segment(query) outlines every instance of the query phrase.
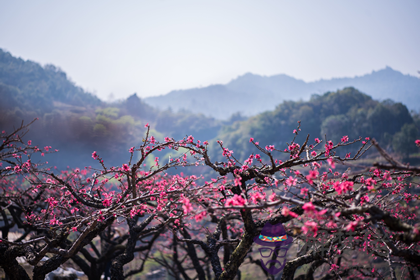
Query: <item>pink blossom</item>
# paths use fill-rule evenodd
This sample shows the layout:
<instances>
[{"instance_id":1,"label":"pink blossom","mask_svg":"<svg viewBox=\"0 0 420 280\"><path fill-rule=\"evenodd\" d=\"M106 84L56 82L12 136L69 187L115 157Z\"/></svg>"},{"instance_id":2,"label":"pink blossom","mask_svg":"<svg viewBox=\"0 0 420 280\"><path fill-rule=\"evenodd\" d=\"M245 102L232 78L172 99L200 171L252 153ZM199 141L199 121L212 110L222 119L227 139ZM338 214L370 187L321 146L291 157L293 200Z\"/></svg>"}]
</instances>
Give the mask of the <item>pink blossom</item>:
<instances>
[{"instance_id":1,"label":"pink blossom","mask_svg":"<svg viewBox=\"0 0 420 280\"><path fill-rule=\"evenodd\" d=\"M127 164L123 164L122 166L122 170L126 172L129 172L130 170L129 166Z\"/></svg>"},{"instance_id":2,"label":"pink blossom","mask_svg":"<svg viewBox=\"0 0 420 280\"><path fill-rule=\"evenodd\" d=\"M309 190L306 188L302 188L301 191L302 196L303 195L307 195Z\"/></svg>"},{"instance_id":3,"label":"pink blossom","mask_svg":"<svg viewBox=\"0 0 420 280\"><path fill-rule=\"evenodd\" d=\"M313 180L317 178L318 174L319 174L318 171L314 170L310 170L309 173L310 174L306 176L306 180L307 179L309 184L313 184Z\"/></svg>"},{"instance_id":4,"label":"pink blossom","mask_svg":"<svg viewBox=\"0 0 420 280\"><path fill-rule=\"evenodd\" d=\"M131 147L129 150L130 153L133 153L134 152L134 148L136 147Z\"/></svg>"},{"instance_id":5,"label":"pink blossom","mask_svg":"<svg viewBox=\"0 0 420 280\"><path fill-rule=\"evenodd\" d=\"M206 211L204 211L200 213L195 216L195 218L196 222L200 222L206 215Z\"/></svg>"},{"instance_id":6,"label":"pink blossom","mask_svg":"<svg viewBox=\"0 0 420 280\"><path fill-rule=\"evenodd\" d=\"M311 212L315 211L315 206L311 203L313 202L309 202L305 203L302 207L302 209L306 212Z\"/></svg>"},{"instance_id":7,"label":"pink blossom","mask_svg":"<svg viewBox=\"0 0 420 280\"><path fill-rule=\"evenodd\" d=\"M331 150L332 150L333 146L333 142L332 141L328 141L326 145L325 143L325 155L327 156L329 155Z\"/></svg>"},{"instance_id":8,"label":"pink blossom","mask_svg":"<svg viewBox=\"0 0 420 280\"><path fill-rule=\"evenodd\" d=\"M319 138L315 138L315 142L318 143L322 142L320 141Z\"/></svg>"},{"instance_id":9,"label":"pink blossom","mask_svg":"<svg viewBox=\"0 0 420 280\"><path fill-rule=\"evenodd\" d=\"M288 151L294 152L298 151L300 149L300 145L296 143L291 144L288 148L290 150Z\"/></svg>"},{"instance_id":10,"label":"pink blossom","mask_svg":"<svg viewBox=\"0 0 420 280\"><path fill-rule=\"evenodd\" d=\"M345 181L343 182L335 182L333 186L336 192L340 195L343 193L345 193L353 190L353 187L354 183L349 181Z\"/></svg>"},{"instance_id":11,"label":"pink blossom","mask_svg":"<svg viewBox=\"0 0 420 280\"><path fill-rule=\"evenodd\" d=\"M32 141L30 139L27 143L29 144L27 145L31 145L32 143Z\"/></svg>"},{"instance_id":12,"label":"pink blossom","mask_svg":"<svg viewBox=\"0 0 420 280\"><path fill-rule=\"evenodd\" d=\"M341 138L341 142L344 143L348 142L349 138L348 136L344 136Z\"/></svg>"},{"instance_id":13,"label":"pink blossom","mask_svg":"<svg viewBox=\"0 0 420 280\"><path fill-rule=\"evenodd\" d=\"M251 194L250 200L254 203L256 204L258 202L266 198L260 193L258 192L256 193Z\"/></svg>"},{"instance_id":14,"label":"pink blossom","mask_svg":"<svg viewBox=\"0 0 420 280\"><path fill-rule=\"evenodd\" d=\"M374 189L374 185L377 183L374 179L370 178L367 178L369 179L366 179L365 183L368 189L369 190L370 190Z\"/></svg>"},{"instance_id":15,"label":"pink blossom","mask_svg":"<svg viewBox=\"0 0 420 280\"><path fill-rule=\"evenodd\" d=\"M249 142L253 142L254 140L255 139L251 137L249 141Z\"/></svg>"},{"instance_id":16,"label":"pink blossom","mask_svg":"<svg viewBox=\"0 0 420 280\"><path fill-rule=\"evenodd\" d=\"M14 168L14 170L16 173L20 173L18 172L22 171L21 167L18 165L17 164Z\"/></svg>"},{"instance_id":17,"label":"pink blossom","mask_svg":"<svg viewBox=\"0 0 420 280\"><path fill-rule=\"evenodd\" d=\"M389 171L388 171L384 173L383 178L384 180L388 180L388 181L392 180L392 178Z\"/></svg>"},{"instance_id":18,"label":"pink blossom","mask_svg":"<svg viewBox=\"0 0 420 280\"><path fill-rule=\"evenodd\" d=\"M275 149L274 145L268 145L270 146L266 146L265 149L268 151L273 151Z\"/></svg>"},{"instance_id":19,"label":"pink blossom","mask_svg":"<svg viewBox=\"0 0 420 280\"><path fill-rule=\"evenodd\" d=\"M111 205L112 201L112 197L109 197L105 199L104 198L103 203L104 207L109 207Z\"/></svg>"},{"instance_id":20,"label":"pink blossom","mask_svg":"<svg viewBox=\"0 0 420 280\"><path fill-rule=\"evenodd\" d=\"M59 222L55 217L54 215L54 218L50 220L49 224L52 225L59 225L60 223Z\"/></svg>"},{"instance_id":21,"label":"pink blossom","mask_svg":"<svg viewBox=\"0 0 420 280\"><path fill-rule=\"evenodd\" d=\"M333 159L332 158L328 158L327 161L329 165L330 165L332 169L335 169L335 163Z\"/></svg>"},{"instance_id":22,"label":"pink blossom","mask_svg":"<svg viewBox=\"0 0 420 280\"><path fill-rule=\"evenodd\" d=\"M132 218L139 212L134 208L130 210L130 217Z\"/></svg>"},{"instance_id":23,"label":"pink blossom","mask_svg":"<svg viewBox=\"0 0 420 280\"><path fill-rule=\"evenodd\" d=\"M363 195L360 199L360 203L362 206L365 201L368 202L371 200L369 198L366 194L364 197Z\"/></svg>"},{"instance_id":24,"label":"pink blossom","mask_svg":"<svg viewBox=\"0 0 420 280\"><path fill-rule=\"evenodd\" d=\"M95 159L99 158L98 157L97 153L95 150L92 154L92 158Z\"/></svg>"},{"instance_id":25,"label":"pink blossom","mask_svg":"<svg viewBox=\"0 0 420 280\"><path fill-rule=\"evenodd\" d=\"M295 186L297 183L297 179L292 177L291 175L287 180L286 178L285 184L288 186Z\"/></svg>"},{"instance_id":26,"label":"pink blossom","mask_svg":"<svg viewBox=\"0 0 420 280\"><path fill-rule=\"evenodd\" d=\"M327 227L332 228L336 228L337 226L337 224L332 221L330 221L327 223Z\"/></svg>"},{"instance_id":27,"label":"pink blossom","mask_svg":"<svg viewBox=\"0 0 420 280\"><path fill-rule=\"evenodd\" d=\"M418 140L415 140L415 144L419 147L420 147L420 139L416 139Z\"/></svg>"},{"instance_id":28,"label":"pink blossom","mask_svg":"<svg viewBox=\"0 0 420 280\"><path fill-rule=\"evenodd\" d=\"M294 212L289 210L285 205L282 209L281 214L284 216L289 216L289 215L295 218L299 216L299 215Z\"/></svg>"},{"instance_id":29,"label":"pink blossom","mask_svg":"<svg viewBox=\"0 0 420 280\"><path fill-rule=\"evenodd\" d=\"M189 199L185 197L182 200L181 198L181 202L183 205L184 214L187 214L193 210L192 204L191 204Z\"/></svg>"},{"instance_id":30,"label":"pink blossom","mask_svg":"<svg viewBox=\"0 0 420 280\"><path fill-rule=\"evenodd\" d=\"M354 221L352 222L351 222L344 228L348 231L355 231L356 227L357 229L358 221Z\"/></svg>"},{"instance_id":31,"label":"pink blossom","mask_svg":"<svg viewBox=\"0 0 420 280\"><path fill-rule=\"evenodd\" d=\"M314 233L314 237L317 235L318 227L317 223L313 222L315 221L306 221L304 227L303 225L302 230L306 235L309 230L310 230Z\"/></svg>"},{"instance_id":32,"label":"pink blossom","mask_svg":"<svg viewBox=\"0 0 420 280\"><path fill-rule=\"evenodd\" d=\"M316 151L312 151L311 154L311 156L315 157L317 154L317 152Z\"/></svg>"},{"instance_id":33,"label":"pink blossom","mask_svg":"<svg viewBox=\"0 0 420 280\"><path fill-rule=\"evenodd\" d=\"M330 272L333 270L338 270L339 268L339 266L335 264L331 264L331 267L329 271Z\"/></svg>"},{"instance_id":34,"label":"pink blossom","mask_svg":"<svg viewBox=\"0 0 420 280\"><path fill-rule=\"evenodd\" d=\"M77 231L77 227L72 227L72 231L75 232Z\"/></svg>"},{"instance_id":35,"label":"pink blossom","mask_svg":"<svg viewBox=\"0 0 420 280\"><path fill-rule=\"evenodd\" d=\"M246 202L244 198L241 196L236 194L232 197L234 198L229 198L226 200L225 207L234 206L244 206Z\"/></svg>"},{"instance_id":36,"label":"pink blossom","mask_svg":"<svg viewBox=\"0 0 420 280\"><path fill-rule=\"evenodd\" d=\"M235 176L234 182L235 186L240 186L241 184L241 180L243 179L239 176L237 176L236 178Z\"/></svg>"},{"instance_id":37,"label":"pink blossom","mask_svg":"<svg viewBox=\"0 0 420 280\"><path fill-rule=\"evenodd\" d=\"M149 123L148 123L143 127L148 128L149 127Z\"/></svg>"},{"instance_id":38,"label":"pink blossom","mask_svg":"<svg viewBox=\"0 0 420 280\"><path fill-rule=\"evenodd\" d=\"M277 197L275 193L273 192L269 197L269 201L273 202L277 200Z\"/></svg>"}]
</instances>

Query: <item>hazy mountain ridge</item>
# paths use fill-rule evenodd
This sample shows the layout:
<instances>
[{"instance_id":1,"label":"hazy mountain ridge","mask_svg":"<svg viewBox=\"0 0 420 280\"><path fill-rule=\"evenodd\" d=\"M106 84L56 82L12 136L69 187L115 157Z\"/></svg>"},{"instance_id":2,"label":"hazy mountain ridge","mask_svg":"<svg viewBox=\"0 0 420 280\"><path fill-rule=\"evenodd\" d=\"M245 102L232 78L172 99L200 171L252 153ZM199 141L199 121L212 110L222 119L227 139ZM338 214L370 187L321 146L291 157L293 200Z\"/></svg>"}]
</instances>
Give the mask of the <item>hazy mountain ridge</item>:
<instances>
[{"instance_id":1,"label":"hazy mountain ridge","mask_svg":"<svg viewBox=\"0 0 420 280\"><path fill-rule=\"evenodd\" d=\"M420 114L411 114L403 104L390 101L379 102L353 88L312 95L309 101L278 101L279 93L294 91L284 99L303 99L305 92L311 89L311 84L285 75L266 77L250 74L246 74L235 79L226 85L215 85L204 88L174 91L163 97L170 98L172 109L185 104L190 104L200 112L202 108L227 118L243 107L256 116L246 119L235 113L227 122L185 111L159 110L151 107L135 94L124 100L112 103L103 102L95 96L84 91L69 80L65 72L52 65L42 66L34 62L14 57L0 50L0 130L10 131L24 120L28 122L36 117L40 119L31 128L30 139L41 146L48 145L60 149L60 153L49 156L49 162L63 168L61 159L65 158L68 165L92 164L91 152L96 151L110 161L120 164L126 160L129 148L140 143L145 131L144 124L148 122L153 129L152 133L159 139L168 136L179 139L191 134L197 139L210 141L215 158L220 151L218 145L214 146L216 138L223 140L229 148L237 151L235 155L244 156L250 151L249 138L254 137L263 144L281 146L288 141L298 120L302 120L302 131L316 137L326 134L335 141L345 134L356 137L361 135L375 137L388 147L407 153L404 149L410 147L419 134L420 122ZM418 79L390 69L386 69L370 74L378 84L384 79L388 79L388 87L398 90L401 80L405 80L408 85L415 84ZM334 82L337 87L348 82L346 79L334 79L327 81L318 81L319 88L323 88L323 83ZM367 78L362 76L350 80L362 81ZM415 98L413 91L407 91ZM384 99L390 96L383 96L379 99Z\"/></svg>"},{"instance_id":2,"label":"hazy mountain ridge","mask_svg":"<svg viewBox=\"0 0 420 280\"><path fill-rule=\"evenodd\" d=\"M69 80L65 72L53 65L45 65L44 67L37 63L29 60L25 60L12 56L11 54L0 49L0 96L3 101L0 107L9 108L18 105L21 109L30 110L35 110L38 112L51 112L54 108L54 101L76 106L97 106L102 104L101 100L93 94L86 92Z\"/></svg>"},{"instance_id":3,"label":"hazy mountain ridge","mask_svg":"<svg viewBox=\"0 0 420 280\"><path fill-rule=\"evenodd\" d=\"M162 109L170 108L175 111L184 109L192 112L205 114L216 118L223 119L230 117L232 113L239 112L247 116L255 115L268 110L273 110L279 104L285 100L308 100L312 94L322 94L329 91L334 91L347 87L354 87L378 100L390 99L406 104L410 110L420 110L420 79L414 76L406 75L389 67L377 71L373 71L369 74L352 78L337 78L307 82L283 74L271 76L262 76L249 73L242 75L225 85L212 85L207 87L173 91L165 95L145 98L145 102L152 106Z\"/></svg>"},{"instance_id":4,"label":"hazy mountain ridge","mask_svg":"<svg viewBox=\"0 0 420 280\"><path fill-rule=\"evenodd\" d=\"M126 161L129 156L128 149L134 145L139 145L146 129L144 125L148 122L153 129L152 134L161 140L165 135L179 139L191 134L200 139L210 140L215 137L223 124L229 124L239 118L224 122L189 112L172 112L168 110L158 110L146 104L134 93L126 99L111 103L103 102L96 96L86 92L69 79L65 72L53 65L42 66L38 63L16 57L0 49L0 131L12 131L23 122L27 123L36 118L40 119L30 127L30 139L39 146L50 146L60 150L60 153L50 155L48 161L62 169L67 165L76 166L95 164L91 159L91 152L96 151L108 160L117 164L121 164Z\"/></svg>"}]
</instances>

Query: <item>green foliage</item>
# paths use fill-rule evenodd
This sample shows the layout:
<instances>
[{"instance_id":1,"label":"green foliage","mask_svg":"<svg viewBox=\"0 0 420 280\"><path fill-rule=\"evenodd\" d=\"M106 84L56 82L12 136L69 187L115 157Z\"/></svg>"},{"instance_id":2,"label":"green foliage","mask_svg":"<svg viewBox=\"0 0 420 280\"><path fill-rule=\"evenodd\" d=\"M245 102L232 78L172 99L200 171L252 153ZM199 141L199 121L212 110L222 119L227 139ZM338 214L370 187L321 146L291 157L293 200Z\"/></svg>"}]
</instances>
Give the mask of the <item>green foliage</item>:
<instances>
[{"instance_id":1,"label":"green foliage","mask_svg":"<svg viewBox=\"0 0 420 280\"><path fill-rule=\"evenodd\" d=\"M137 123L133 117L128 115L125 115L121 117L114 122L115 124L129 127L132 126L140 125L140 123Z\"/></svg>"},{"instance_id":2,"label":"green foliage","mask_svg":"<svg viewBox=\"0 0 420 280\"><path fill-rule=\"evenodd\" d=\"M321 135L326 135L327 138L332 140L335 143L340 141L341 137L348 134L350 130L351 126L349 118L345 115L339 114L341 115L331 115L326 118L325 119L322 123L321 126Z\"/></svg>"},{"instance_id":3,"label":"green foliage","mask_svg":"<svg viewBox=\"0 0 420 280\"><path fill-rule=\"evenodd\" d=\"M284 150L294 137L293 131L297 126L297 121L301 121L301 128L305 135L297 135L297 141L302 141L309 132L311 141L317 137L324 140L326 134L327 139L337 143L343 136L348 135L350 140L360 137L371 137L376 139L384 146L395 146L393 137L404 125L413 123L413 119L405 106L400 103L395 103L389 100L379 102L353 88L349 87L335 92L328 92L322 95L313 95L309 101L305 102L285 101L277 106L275 110L260 114L241 122L235 123L222 129L217 138L223 140L226 148L235 149L235 156L242 160L251 153L251 146L248 138L253 137L263 148L267 145L274 145L278 149ZM398 137L394 139L403 139ZM213 156L221 156L215 154Z\"/></svg>"},{"instance_id":4,"label":"green foliage","mask_svg":"<svg viewBox=\"0 0 420 280\"><path fill-rule=\"evenodd\" d=\"M37 117L41 120L34 125L33 140L60 148L68 146L70 154L76 156L76 151L91 152L102 147L109 154L124 157L130 143L139 143L144 135L144 124L149 123L156 131L155 135L173 137L178 139L191 135L202 141L209 140L215 157L221 157L214 139L222 139L226 147L235 150L235 157L242 159L248 156L252 148L248 139L252 137L259 141L261 146L272 145L279 149L285 149L294 136L292 132L300 121L305 135L298 135L296 141L302 141L308 132L312 140L316 137L331 140L335 143L344 135L348 135L350 140L362 136L374 137L386 148L392 148L405 156L412 152L414 131L420 129L420 113L409 113L405 105L388 100L379 102L351 87L321 95L314 94L309 101L285 101L277 106L275 110L262 113L248 119L236 113L227 121L222 121L186 111L174 112L170 110L160 111L147 105L135 93L123 101L107 104L76 86L63 71L52 65L42 66L34 62L16 58L0 49L0 126L4 129L8 129L24 120L29 120Z\"/></svg>"},{"instance_id":5,"label":"green foliage","mask_svg":"<svg viewBox=\"0 0 420 280\"><path fill-rule=\"evenodd\" d=\"M399 103L395 103L389 100L387 100L381 103L377 103L374 108L370 108L366 120L369 125L370 136L379 139L381 139L384 132L389 132L387 133L393 134L397 133L405 123L412 123L413 121L407 108L403 104Z\"/></svg>"},{"instance_id":6,"label":"green foliage","mask_svg":"<svg viewBox=\"0 0 420 280\"><path fill-rule=\"evenodd\" d=\"M219 121L218 121L213 118L209 118L201 114L193 114L185 111L181 112L175 113L169 110L158 112L153 123L157 131L165 132L166 136L173 137L178 139L192 134L196 138L202 140L209 140L215 137L223 124Z\"/></svg>"},{"instance_id":7,"label":"green foliage","mask_svg":"<svg viewBox=\"0 0 420 280\"><path fill-rule=\"evenodd\" d=\"M393 136L393 142L392 140L393 147L395 151L401 153L406 159L411 153L415 153L419 150L418 149L414 143L420 136L419 130L414 123L410 123L412 124L404 124L400 131Z\"/></svg>"},{"instance_id":8,"label":"green foliage","mask_svg":"<svg viewBox=\"0 0 420 280\"><path fill-rule=\"evenodd\" d=\"M37 63L14 57L11 54L0 49L0 83L7 85L7 89L9 98L8 103L13 105L17 105L26 110L35 108L38 113L43 113L52 111L54 107L53 102L57 101L76 106L97 106L103 103L97 97L84 91L68 79L66 74L60 69L52 65L47 65L43 67ZM0 95L3 97L4 88L0 87Z\"/></svg>"},{"instance_id":9,"label":"green foliage","mask_svg":"<svg viewBox=\"0 0 420 280\"><path fill-rule=\"evenodd\" d=\"M105 107L107 108L102 108L98 109L95 111L96 113L110 118L114 118L114 119L118 117L120 109L119 108L111 107Z\"/></svg>"},{"instance_id":10,"label":"green foliage","mask_svg":"<svg viewBox=\"0 0 420 280\"><path fill-rule=\"evenodd\" d=\"M100 123L98 123L94 125L93 131L96 137L97 136L103 137L107 135L107 128L105 127L106 126Z\"/></svg>"}]
</instances>

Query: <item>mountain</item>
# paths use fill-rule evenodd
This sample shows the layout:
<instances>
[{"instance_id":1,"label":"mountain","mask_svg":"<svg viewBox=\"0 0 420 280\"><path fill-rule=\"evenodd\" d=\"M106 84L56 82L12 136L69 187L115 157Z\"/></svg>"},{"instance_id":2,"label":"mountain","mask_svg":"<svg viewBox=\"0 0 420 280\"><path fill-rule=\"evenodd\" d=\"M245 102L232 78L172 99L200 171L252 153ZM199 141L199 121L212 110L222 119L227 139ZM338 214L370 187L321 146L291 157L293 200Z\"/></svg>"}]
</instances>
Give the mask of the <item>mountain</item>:
<instances>
[{"instance_id":1,"label":"mountain","mask_svg":"<svg viewBox=\"0 0 420 280\"><path fill-rule=\"evenodd\" d=\"M88 166L93 164L91 155L94 150L114 165L120 165L127 160L128 149L134 145L139 145L145 131L144 124L149 123L152 128L154 136L161 140L166 135L180 140L187 135L193 134L197 139L209 140L215 137L223 124L229 124L241 118L237 116L228 121L222 121L207 117L201 114L193 114L189 112L175 112L168 110L158 110L149 106L134 93L126 99L111 103L103 102L98 98L75 85L61 69L53 65L42 66L35 62L18 58L0 49L0 130L9 132L20 125L23 120L26 124L35 118L39 118L30 128L29 139L41 146L51 146L55 149L60 149L59 153L48 155L48 163L54 165L61 169L65 169L67 165L75 167Z\"/></svg>"},{"instance_id":2,"label":"mountain","mask_svg":"<svg viewBox=\"0 0 420 280\"><path fill-rule=\"evenodd\" d=\"M2 101L0 105L0 109L9 109L18 105L20 109L41 112L51 112L54 108L54 102L62 104L67 104L71 106L85 107L88 106L94 107L102 104L101 100L90 93L86 92L69 80L65 72L53 65L47 65L43 67L39 64L29 60L25 60L12 56L11 54L0 49L0 98Z\"/></svg>"},{"instance_id":3,"label":"mountain","mask_svg":"<svg viewBox=\"0 0 420 280\"><path fill-rule=\"evenodd\" d=\"M409 112L403 104L384 99L391 97L412 97L405 103L415 107L418 97L415 93L419 79L404 75L389 68L362 77L337 79L309 83L284 75L266 77L250 74L245 74L225 85L215 85L205 88L176 91L158 98L167 99L174 110L159 110L148 105L134 93L125 100L112 103L106 103L75 85L62 70L52 65L42 66L34 62L14 57L0 48L0 130L10 132L24 120L26 124L35 118L40 118L30 128L29 139L41 146L51 146L61 151L48 156L48 163L64 170L67 165L76 167L93 165L91 154L96 150L109 164L120 165L127 160L129 148L140 143L145 131L144 124L149 123L153 129L152 133L159 139L167 136L180 139L190 134L201 141L208 140L214 152L213 158L218 158L220 147L214 147L215 139L221 139L231 149L236 150L235 157L246 157L249 152L249 137L255 137L261 144L282 147L288 142L298 120L302 120L302 138L308 133L313 137L327 137L335 142L346 133L351 138L362 136L374 137L386 147L408 155L411 151L407 150L417 137L420 126L420 115ZM371 89L365 90L382 92L378 99L385 100L380 102L353 88L325 92L329 86L339 88L348 83L355 83L360 87L371 85ZM215 119L191 111L217 115L228 120ZM322 94L312 94L309 101L302 101L309 93L317 92ZM239 111L255 117L248 118L234 113ZM387 92L401 92L399 96L383 94ZM189 110L178 110L189 104Z\"/></svg>"},{"instance_id":4,"label":"mountain","mask_svg":"<svg viewBox=\"0 0 420 280\"><path fill-rule=\"evenodd\" d=\"M406 75L389 67L365 75L352 78L337 78L326 80L320 80L312 82L306 82L283 74L271 76L262 76L249 73L238 77L225 85L212 85L207 87L173 91L165 95L145 98L145 102L152 106L160 109L185 110L210 116L220 119L226 119L234 113L239 112L248 117L269 110L274 110L276 106L285 100L308 100L314 94L322 94L329 91L333 91L347 87L354 87L378 100L390 99L407 104L410 110L420 110L420 79L414 76Z\"/></svg>"},{"instance_id":5,"label":"mountain","mask_svg":"<svg viewBox=\"0 0 420 280\"><path fill-rule=\"evenodd\" d=\"M387 150L397 152L407 157L411 153L417 153L418 149L413 142L420 137L420 114L411 114L406 106L401 103L390 100L378 101L352 87L344 88L344 89L313 96L307 101L285 101L279 104L275 110L263 112L240 122L236 122L229 126L224 126L218 134L217 139L223 140L224 147L234 150L236 159L243 162L256 148L248 141L251 137L260 143L261 147L268 145L273 145L280 150L287 149L294 138L297 143L303 143L307 135L310 135L309 143L313 143L314 139L331 140L335 144L339 143L346 134L350 140L367 137L374 138ZM210 156L222 161L220 149L214 142L211 150L215 153ZM298 125L298 121L301 121L301 132L297 135L293 134ZM357 151L350 149L343 149L346 153L350 152L354 153ZM279 158L283 161L288 158Z\"/></svg>"}]
</instances>

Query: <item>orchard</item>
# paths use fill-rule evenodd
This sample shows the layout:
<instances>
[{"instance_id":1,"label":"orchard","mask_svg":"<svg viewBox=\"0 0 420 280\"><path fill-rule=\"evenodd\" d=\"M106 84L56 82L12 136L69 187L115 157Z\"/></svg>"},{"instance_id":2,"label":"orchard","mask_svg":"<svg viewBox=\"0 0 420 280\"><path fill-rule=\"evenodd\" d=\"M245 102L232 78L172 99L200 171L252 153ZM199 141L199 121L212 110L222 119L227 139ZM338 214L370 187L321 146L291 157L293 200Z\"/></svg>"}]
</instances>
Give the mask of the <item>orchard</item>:
<instances>
[{"instance_id":1,"label":"orchard","mask_svg":"<svg viewBox=\"0 0 420 280\"><path fill-rule=\"evenodd\" d=\"M48 146L39 149L28 137L29 124L23 124L13 132L2 131L0 151L0 265L9 279L44 279L46 275L64 264L72 263L76 269L83 271L89 280L110 279L127 279L143 271L150 260L157 261L171 279L239 279L251 265L268 279L415 279L420 273L419 168L403 164L389 154L373 139L366 138L351 139L344 135L338 143L308 136L300 144L296 140L300 132L300 122L295 130L290 132L290 142L278 147L272 145L260 146L258 139L250 138L249 143L255 151L245 159L240 159L220 140L216 143L223 160L212 160L209 143L190 136L178 140L171 138L157 139L151 134L149 125L145 125L146 133L141 142L127 151L127 162L119 166L109 166L102 156L92 150L92 162L101 168L86 167L57 171L43 162L54 149ZM265 228L282 224L281 242L289 239L287 251L280 274L274 275L265 269L264 261L257 258L258 240L265 236ZM374 161L366 159L366 155L376 155L382 159ZM420 139L411 144L420 147ZM22 258L28 265L24 268L22 262Z\"/></svg>"}]
</instances>

